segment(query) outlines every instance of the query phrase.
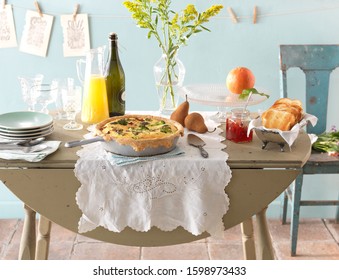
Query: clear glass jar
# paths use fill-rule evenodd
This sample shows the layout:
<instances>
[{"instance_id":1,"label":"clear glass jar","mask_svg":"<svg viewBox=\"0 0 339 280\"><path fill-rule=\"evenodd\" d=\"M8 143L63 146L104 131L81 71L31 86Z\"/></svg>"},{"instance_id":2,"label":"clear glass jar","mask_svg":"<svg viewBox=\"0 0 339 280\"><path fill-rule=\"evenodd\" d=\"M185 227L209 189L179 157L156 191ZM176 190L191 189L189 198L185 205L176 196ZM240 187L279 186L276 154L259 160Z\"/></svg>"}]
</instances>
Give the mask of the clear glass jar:
<instances>
[{"instance_id":1,"label":"clear glass jar","mask_svg":"<svg viewBox=\"0 0 339 280\"><path fill-rule=\"evenodd\" d=\"M251 120L249 111L242 108L236 108L231 110L231 114L226 120L226 139L237 143L251 142L253 138L253 132L252 129L248 136L247 132L249 124Z\"/></svg>"}]
</instances>

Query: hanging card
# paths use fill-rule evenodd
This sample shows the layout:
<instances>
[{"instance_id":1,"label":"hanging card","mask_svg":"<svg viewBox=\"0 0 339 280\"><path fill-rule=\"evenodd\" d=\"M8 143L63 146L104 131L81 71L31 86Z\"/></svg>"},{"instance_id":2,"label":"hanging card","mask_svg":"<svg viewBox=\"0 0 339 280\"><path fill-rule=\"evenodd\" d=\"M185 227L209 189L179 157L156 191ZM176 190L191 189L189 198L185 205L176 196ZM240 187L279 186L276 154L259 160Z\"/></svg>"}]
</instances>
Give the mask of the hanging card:
<instances>
[{"instance_id":1,"label":"hanging card","mask_svg":"<svg viewBox=\"0 0 339 280\"><path fill-rule=\"evenodd\" d=\"M17 47L17 41L14 22L12 10L12 6L10 5L5 5L4 9L0 8L0 48L6 48Z\"/></svg>"},{"instance_id":2,"label":"hanging card","mask_svg":"<svg viewBox=\"0 0 339 280\"><path fill-rule=\"evenodd\" d=\"M88 14L77 14L76 16L72 15L61 15L61 23L63 31L63 40L64 38L63 47L63 52L65 57L78 56L84 56L86 51L90 50L90 41L88 19Z\"/></svg>"},{"instance_id":3,"label":"hanging card","mask_svg":"<svg viewBox=\"0 0 339 280\"><path fill-rule=\"evenodd\" d=\"M28 10L26 13L26 22L24 28L20 46L20 51L31 54L45 57L47 53L52 26L54 17L43 13L41 17L38 12Z\"/></svg>"}]
</instances>

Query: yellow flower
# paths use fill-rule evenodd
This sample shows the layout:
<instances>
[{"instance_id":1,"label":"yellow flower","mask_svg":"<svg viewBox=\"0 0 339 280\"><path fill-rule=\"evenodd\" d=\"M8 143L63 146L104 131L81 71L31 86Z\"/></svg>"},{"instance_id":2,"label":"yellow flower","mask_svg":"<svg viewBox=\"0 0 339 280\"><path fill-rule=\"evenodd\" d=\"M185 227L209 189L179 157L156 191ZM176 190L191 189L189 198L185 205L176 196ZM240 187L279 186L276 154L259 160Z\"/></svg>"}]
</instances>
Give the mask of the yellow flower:
<instances>
[{"instance_id":1,"label":"yellow flower","mask_svg":"<svg viewBox=\"0 0 339 280\"><path fill-rule=\"evenodd\" d=\"M194 15L194 16L198 15L198 13L194 5L193 4L189 4L189 6L188 4L185 10L188 15Z\"/></svg>"},{"instance_id":2,"label":"yellow flower","mask_svg":"<svg viewBox=\"0 0 339 280\"><path fill-rule=\"evenodd\" d=\"M209 19L210 18L216 15L220 12L223 7L222 5L212 5L211 7L206 10L206 11L202 13L201 18L201 22L207 22Z\"/></svg>"},{"instance_id":3,"label":"yellow flower","mask_svg":"<svg viewBox=\"0 0 339 280\"><path fill-rule=\"evenodd\" d=\"M218 14L223 7L222 5L213 5L205 11L201 13L198 12L194 4L188 4L185 9L177 13L170 8L172 0L130 0L123 3L126 8L131 12L133 18L139 27L149 29L148 38L154 36L158 41L159 45L164 53L172 53L174 51L178 50L181 45L186 45L188 40L192 35L205 30L210 31L202 25L208 22L210 18Z\"/></svg>"},{"instance_id":4,"label":"yellow flower","mask_svg":"<svg viewBox=\"0 0 339 280\"><path fill-rule=\"evenodd\" d=\"M171 27L174 29L179 28L178 21L178 17L179 17L177 13L176 13L172 19L171 23Z\"/></svg>"},{"instance_id":5,"label":"yellow flower","mask_svg":"<svg viewBox=\"0 0 339 280\"><path fill-rule=\"evenodd\" d=\"M195 19L198 15L198 13L194 5L193 4L189 4L182 12L181 20L182 24L185 24Z\"/></svg>"}]
</instances>

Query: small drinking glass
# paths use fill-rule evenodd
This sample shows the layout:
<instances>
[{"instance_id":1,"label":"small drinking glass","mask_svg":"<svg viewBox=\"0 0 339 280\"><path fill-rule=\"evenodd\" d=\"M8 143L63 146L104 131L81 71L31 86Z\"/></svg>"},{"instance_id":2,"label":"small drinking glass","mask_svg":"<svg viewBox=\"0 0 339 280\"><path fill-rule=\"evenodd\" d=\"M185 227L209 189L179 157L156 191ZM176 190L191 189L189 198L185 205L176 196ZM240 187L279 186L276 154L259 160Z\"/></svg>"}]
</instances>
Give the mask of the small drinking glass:
<instances>
[{"instance_id":1,"label":"small drinking glass","mask_svg":"<svg viewBox=\"0 0 339 280\"><path fill-rule=\"evenodd\" d=\"M53 83L53 82L57 83L58 87L58 89L56 93L55 104L55 119L60 120L67 120L67 116L65 111L64 113L62 98L62 92L63 90L67 90L74 87L74 79L72 78L67 78L65 79L55 79L51 82Z\"/></svg>"},{"instance_id":2,"label":"small drinking glass","mask_svg":"<svg viewBox=\"0 0 339 280\"><path fill-rule=\"evenodd\" d=\"M76 122L76 114L80 112L81 111L82 89L80 86L75 86L73 87L63 88L62 91L62 97L63 109L67 116L67 119L71 121L62 127L67 130L81 130L83 127L83 125Z\"/></svg>"},{"instance_id":3,"label":"small drinking glass","mask_svg":"<svg viewBox=\"0 0 339 280\"><path fill-rule=\"evenodd\" d=\"M49 104L55 102L57 94L58 86L57 84L53 83L51 84L43 84L36 86L32 87L33 93L33 94L36 98L36 103L40 105L41 105L40 113L41 112L48 114L49 112L48 108L47 108Z\"/></svg>"}]
</instances>

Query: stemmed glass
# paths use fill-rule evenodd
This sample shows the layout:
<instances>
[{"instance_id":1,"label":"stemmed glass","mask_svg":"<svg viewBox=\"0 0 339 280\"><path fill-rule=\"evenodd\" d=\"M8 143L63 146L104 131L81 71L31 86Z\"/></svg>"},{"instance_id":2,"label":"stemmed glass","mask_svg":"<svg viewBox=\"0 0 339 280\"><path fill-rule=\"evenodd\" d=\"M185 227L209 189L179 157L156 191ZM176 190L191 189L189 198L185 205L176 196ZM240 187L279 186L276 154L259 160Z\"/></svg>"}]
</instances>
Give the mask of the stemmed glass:
<instances>
[{"instance_id":1,"label":"stemmed glass","mask_svg":"<svg viewBox=\"0 0 339 280\"><path fill-rule=\"evenodd\" d=\"M24 77L22 76L18 77L21 86L23 101L26 103L28 107L28 111L34 111L37 100L36 91L34 91L34 88L39 87L42 83L43 77L45 77L41 74L36 74L33 78L29 77Z\"/></svg>"},{"instance_id":2,"label":"stemmed glass","mask_svg":"<svg viewBox=\"0 0 339 280\"><path fill-rule=\"evenodd\" d=\"M80 112L81 111L82 89L80 86L76 86L72 87L62 88L62 97L63 109L67 116L67 119L71 121L63 126L63 128L67 130L81 130L84 126L76 122L75 117L76 119L76 114Z\"/></svg>"}]
</instances>

